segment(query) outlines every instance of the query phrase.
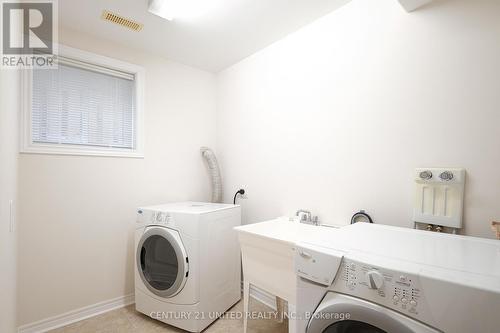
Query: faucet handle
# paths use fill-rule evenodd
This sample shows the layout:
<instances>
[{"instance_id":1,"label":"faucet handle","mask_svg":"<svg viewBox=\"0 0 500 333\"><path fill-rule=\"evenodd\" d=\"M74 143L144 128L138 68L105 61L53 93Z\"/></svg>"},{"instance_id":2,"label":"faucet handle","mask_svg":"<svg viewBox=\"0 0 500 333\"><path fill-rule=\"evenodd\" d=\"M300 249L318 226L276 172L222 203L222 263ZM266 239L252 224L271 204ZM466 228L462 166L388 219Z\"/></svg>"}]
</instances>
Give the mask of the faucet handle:
<instances>
[{"instance_id":1,"label":"faucet handle","mask_svg":"<svg viewBox=\"0 0 500 333\"><path fill-rule=\"evenodd\" d=\"M318 226L319 224L319 217L317 216L313 216L311 222L312 220L312 224Z\"/></svg>"}]
</instances>

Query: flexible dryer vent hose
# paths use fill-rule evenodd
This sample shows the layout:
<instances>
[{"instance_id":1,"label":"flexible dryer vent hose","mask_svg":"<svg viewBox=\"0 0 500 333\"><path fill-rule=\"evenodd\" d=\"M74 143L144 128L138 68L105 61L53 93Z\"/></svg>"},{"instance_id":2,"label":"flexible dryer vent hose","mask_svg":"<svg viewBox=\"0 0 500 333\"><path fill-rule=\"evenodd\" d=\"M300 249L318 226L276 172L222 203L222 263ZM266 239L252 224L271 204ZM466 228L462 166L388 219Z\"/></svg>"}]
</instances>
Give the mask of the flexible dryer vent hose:
<instances>
[{"instance_id":1,"label":"flexible dryer vent hose","mask_svg":"<svg viewBox=\"0 0 500 333\"><path fill-rule=\"evenodd\" d=\"M206 161L208 166L212 183L212 197L211 201L214 203L222 203L222 194L223 196L222 187L222 182L221 178L220 169L216 157L214 153L210 148L206 147L201 147L200 151L203 157Z\"/></svg>"}]
</instances>

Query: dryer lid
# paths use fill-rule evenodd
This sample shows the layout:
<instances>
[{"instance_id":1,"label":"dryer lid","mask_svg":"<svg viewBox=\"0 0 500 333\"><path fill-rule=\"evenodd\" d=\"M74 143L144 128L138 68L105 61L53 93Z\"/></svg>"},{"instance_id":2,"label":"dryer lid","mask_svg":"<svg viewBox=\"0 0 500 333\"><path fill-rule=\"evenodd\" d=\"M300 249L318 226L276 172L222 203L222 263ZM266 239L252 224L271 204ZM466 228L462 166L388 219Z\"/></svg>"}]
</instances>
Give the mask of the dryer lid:
<instances>
[{"instance_id":1,"label":"dryer lid","mask_svg":"<svg viewBox=\"0 0 500 333\"><path fill-rule=\"evenodd\" d=\"M176 213L193 214L203 214L226 209L233 209L240 206L229 204L210 203L204 202L195 202L187 201L189 202L170 203L159 205L143 207L140 207L139 210L148 210L166 212Z\"/></svg>"}]
</instances>

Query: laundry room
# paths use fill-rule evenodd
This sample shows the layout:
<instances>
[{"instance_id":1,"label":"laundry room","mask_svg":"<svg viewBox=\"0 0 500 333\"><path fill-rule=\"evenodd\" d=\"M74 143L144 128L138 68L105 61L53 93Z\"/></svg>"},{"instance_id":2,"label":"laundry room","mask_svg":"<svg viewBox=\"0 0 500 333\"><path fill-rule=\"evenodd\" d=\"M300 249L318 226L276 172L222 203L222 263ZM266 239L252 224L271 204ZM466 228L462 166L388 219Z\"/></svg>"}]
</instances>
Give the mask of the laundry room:
<instances>
[{"instance_id":1,"label":"laundry room","mask_svg":"<svg viewBox=\"0 0 500 333\"><path fill-rule=\"evenodd\" d=\"M472 332L497 333L500 326L500 77L500 0L137 0L1 0L0 125L0 333L174 332L369 333Z\"/></svg>"}]
</instances>

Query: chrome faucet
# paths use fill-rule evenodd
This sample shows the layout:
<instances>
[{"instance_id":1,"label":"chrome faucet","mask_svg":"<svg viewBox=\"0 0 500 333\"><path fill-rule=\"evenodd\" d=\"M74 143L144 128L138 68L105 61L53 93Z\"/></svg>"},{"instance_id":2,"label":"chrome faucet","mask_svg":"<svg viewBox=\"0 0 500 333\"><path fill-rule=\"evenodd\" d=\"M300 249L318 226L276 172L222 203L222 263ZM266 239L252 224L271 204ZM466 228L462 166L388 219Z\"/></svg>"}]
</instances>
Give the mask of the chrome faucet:
<instances>
[{"instance_id":1,"label":"chrome faucet","mask_svg":"<svg viewBox=\"0 0 500 333\"><path fill-rule=\"evenodd\" d=\"M300 209L296 212L296 216L300 218L299 219L300 223L303 223L315 225L319 225L319 221L318 216L312 216L312 215L311 211L306 210L302 209Z\"/></svg>"},{"instance_id":2,"label":"chrome faucet","mask_svg":"<svg viewBox=\"0 0 500 333\"><path fill-rule=\"evenodd\" d=\"M310 211L302 209L300 209L296 212L296 216L299 217L301 222L304 221L311 221L311 219L312 213Z\"/></svg>"}]
</instances>

